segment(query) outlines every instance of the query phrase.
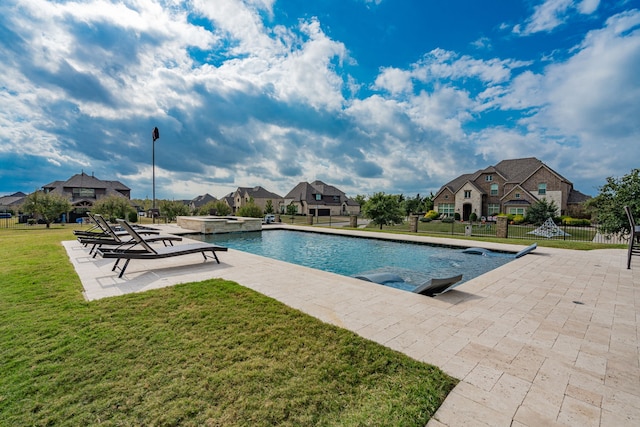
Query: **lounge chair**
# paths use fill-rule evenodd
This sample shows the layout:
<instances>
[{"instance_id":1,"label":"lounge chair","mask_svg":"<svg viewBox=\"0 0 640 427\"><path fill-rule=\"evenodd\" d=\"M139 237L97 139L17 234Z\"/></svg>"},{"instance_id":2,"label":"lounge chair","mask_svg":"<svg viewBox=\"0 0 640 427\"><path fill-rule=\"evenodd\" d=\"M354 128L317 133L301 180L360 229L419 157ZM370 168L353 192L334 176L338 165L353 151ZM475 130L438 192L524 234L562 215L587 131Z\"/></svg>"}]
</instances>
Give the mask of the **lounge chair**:
<instances>
[{"instance_id":1,"label":"lounge chair","mask_svg":"<svg viewBox=\"0 0 640 427\"><path fill-rule=\"evenodd\" d=\"M628 251L627 269L630 269L631 263L631 259L632 255L640 255L640 226L636 224L630 208L629 206L623 206L628 219L630 227L630 231Z\"/></svg>"},{"instance_id":2,"label":"lounge chair","mask_svg":"<svg viewBox=\"0 0 640 427\"><path fill-rule=\"evenodd\" d=\"M91 237L95 238L102 237L110 237L113 232L119 235L127 235L126 231L112 227L100 214L92 214L87 211L87 215L93 223L93 226L86 230L73 230L74 234L78 237ZM141 226L134 226L139 232L146 235L155 234L159 234L159 231L149 228Z\"/></svg>"},{"instance_id":3,"label":"lounge chair","mask_svg":"<svg viewBox=\"0 0 640 427\"><path fill-rule=\"evenodd\" d=\"M111 271L120 270L118 277L122 277L131 259L137 259L152 260L197 253L201 253L206 261L209 258L215 259L219 265L220 262L216 254L217 251L227 251L227 248L202 242L160 247L154 249L126 220L117 220L120 224L131 236L135 244L126 248L104 249L98 248L96 252L104 258L112 258L117 259ZM119 263L124 259L125 261L124 265L120 268ZM211 252L211 255L207 256L207 252Z\"/></svg>"},{"instance_id":4,"label":"lounge chair","mask_svg":"<svg viewBox=\"0 0 640 427\"><path fill-rule=\"evenodd\" d=\"M424 284L417 287L413 292L423 295L429 296L433 296L444 292L456 283L462 280L463 275L462 274L447 278L435 278Z\"/></svg>"},{"instance_id":5,"label":"lounge chair","mask_svg":"<svg viewBox=\"0 0 640 427\"><path fill-rule=\"evenodd\" d=\"M96 236L78 236L78 241L86 246L92 245L90 252L95 257L97 248L103 248L103 246L115 246L115 249L125 249L134 245L137 243L126 230L117 231L111 227L109 223L99 214L95 214L93 218L103 231L105 232ZM165 246L172 245L174 241L182 241L181 237L170 235L160 235L158 231L144 229L135 231L147 242L162 242Z\"/></svg>"}]
</instances>

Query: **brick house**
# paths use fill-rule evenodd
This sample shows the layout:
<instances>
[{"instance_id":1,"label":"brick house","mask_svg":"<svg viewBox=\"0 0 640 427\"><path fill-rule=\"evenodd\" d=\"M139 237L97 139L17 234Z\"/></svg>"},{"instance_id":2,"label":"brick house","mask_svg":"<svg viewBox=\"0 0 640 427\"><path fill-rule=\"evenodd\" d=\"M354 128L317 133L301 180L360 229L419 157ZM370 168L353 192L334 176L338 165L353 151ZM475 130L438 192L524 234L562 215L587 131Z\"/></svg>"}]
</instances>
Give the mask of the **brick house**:
<instances>
[{"instance_id":1,"label":"brick house","mask_svg":"<svg viewBox=\"0 0 640 427\"><path fill-rule=\"evenodd\" d=\"M528 208L533 204L543 199L556 202L561 215L570 214L574 215L582 210L580 205L590 197L574 189L571 182L536 158L530 158L504 160L495 165L473 173L460 176L441 187L434 198L434 209L440 213L449 216L459 213L462 220L467 221L473 212L478 217L491 217L500 213L525 215Z\"/></svg>"},{"instance_id":2,"label":"brick house","mask_svg":"<svg viewBox=\"0 0 640 427\"><path fill-rule=\"evenodd\" d=\"M244 206L252 200L259 207L264 211L269 200L270 200L274 210L274 212L282 212L284 201L282 196L267 190L260 186L254 187L240 187L234 192L222 198L223 201L231 208L233 213L236 213L238 209Z\"/></svg>"},{"instance_id":3,"label":"brick house","mask_svg":"<svg viewBox=\"0 0 640 427\"><path fill-rule=\"evenodd\" d=\"M356 215L360 213L360 205L352 199L347 197L345 193L333 186L326 184L321 181L317 180L312 183L300 182L284 197L286 205L293 204L297 206L297 213L305 215L321 216Z\"/></svg>"},{"instance_id":4,"label":"brick house","mask_svg":"<svg viewBox=\"0 0 640 427\"><path fill-rule=\"evenodd\" d=\"M101 180L92 175L90 176L82 172L81 174L77 174L65 181L55 181L41 187L45 193L52 193L61 195L67 198L71 203L73 207L73 211L68 214L67 222L73 222L78 218L86 216L86 212L91 210L95 202L103 197L112 196L123 197L130 201L130 188L118 181L109 181Z\"/></svg>"}]
</instances>

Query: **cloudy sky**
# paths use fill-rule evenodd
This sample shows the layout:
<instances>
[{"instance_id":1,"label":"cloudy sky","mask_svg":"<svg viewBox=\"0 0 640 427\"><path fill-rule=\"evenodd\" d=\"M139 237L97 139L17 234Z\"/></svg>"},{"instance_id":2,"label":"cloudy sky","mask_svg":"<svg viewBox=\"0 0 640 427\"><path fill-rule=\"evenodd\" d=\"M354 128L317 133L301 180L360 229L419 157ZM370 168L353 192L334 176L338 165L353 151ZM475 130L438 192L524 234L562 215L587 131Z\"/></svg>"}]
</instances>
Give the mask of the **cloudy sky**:
<instances>
[{"instance_id":1,"label":"cloudy sky","mask_svg":"<svg viewBox=\"0 0 640 427\"><path fill-rule=\"evenodd\" d=\"M160 139L155 142L156 197L186 200L205 193L220 197L240 186L262 186L283 196L300 181L324 180L351 195L379 192L426 195L457 176L512 158L536 157L573 182L576 189L593 196L608 176L621 176L640 165L640 0L189 0L91 0L87 1L1 0L0 15L0 195L32 191L54 180L64 180L83 171L104 180L118 180L132 188L132 198L152 198L152 128L159 127Z\"/></svg>"}]
</instances>

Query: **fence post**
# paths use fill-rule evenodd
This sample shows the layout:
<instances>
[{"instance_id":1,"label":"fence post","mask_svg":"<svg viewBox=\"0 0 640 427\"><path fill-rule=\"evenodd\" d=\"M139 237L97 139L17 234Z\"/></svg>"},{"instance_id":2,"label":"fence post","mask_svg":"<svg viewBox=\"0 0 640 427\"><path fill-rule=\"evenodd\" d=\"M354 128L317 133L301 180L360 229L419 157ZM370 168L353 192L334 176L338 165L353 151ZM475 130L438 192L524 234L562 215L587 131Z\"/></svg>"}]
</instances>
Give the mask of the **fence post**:
<instances>
[{"instance_id":1,"label":"fence post","mask_svg":"<svg viewBox=\"0 0 640 427\"><path fill-rule=\"evenodd\" d=\"M496 219L496 237L499 238L508 238L508 218L503 216L498 216Z\"/></svg>"},{"instance_id":2,"label":"fence post","mask_svg":"<svg viewBox=\"0 0 640 427\"><path fill-rule=\"evenodd\" d=\"M352 228L357 228L357 215L351 215L350 218L350 225L348 225Z\"/></svg>"},{"instance_id":3,"label":"fence post","mask_svg":"<svg viewBox=\"0 0 640 427\"><path fill-rule=\"evenodd\" d=\"M417 233L418 231L418 216L416 215L410 215L409 220L409 231L412 232Z\"/></svg>"}]
</instances>

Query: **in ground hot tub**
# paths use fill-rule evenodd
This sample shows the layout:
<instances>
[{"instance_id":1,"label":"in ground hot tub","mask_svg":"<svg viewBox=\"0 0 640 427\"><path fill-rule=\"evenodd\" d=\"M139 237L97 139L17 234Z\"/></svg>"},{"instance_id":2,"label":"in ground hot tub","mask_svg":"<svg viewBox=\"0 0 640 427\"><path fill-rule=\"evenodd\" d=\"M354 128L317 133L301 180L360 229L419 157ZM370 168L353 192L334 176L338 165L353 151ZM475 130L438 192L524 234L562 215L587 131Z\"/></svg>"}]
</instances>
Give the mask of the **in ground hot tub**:
<instances>
[{"instance_id":1,"label":"in ground hot tub","mask_svg":"<svg viewBox=\"0 0 640 427\"><path fill-rule=\"evenodd\" d=\"M177 225L183 228L199 232L203 234L231 233L233 232L260 231L262 228L262 219L258 218L223 216L177 216Z\"/></svg>"}]
</instances>

